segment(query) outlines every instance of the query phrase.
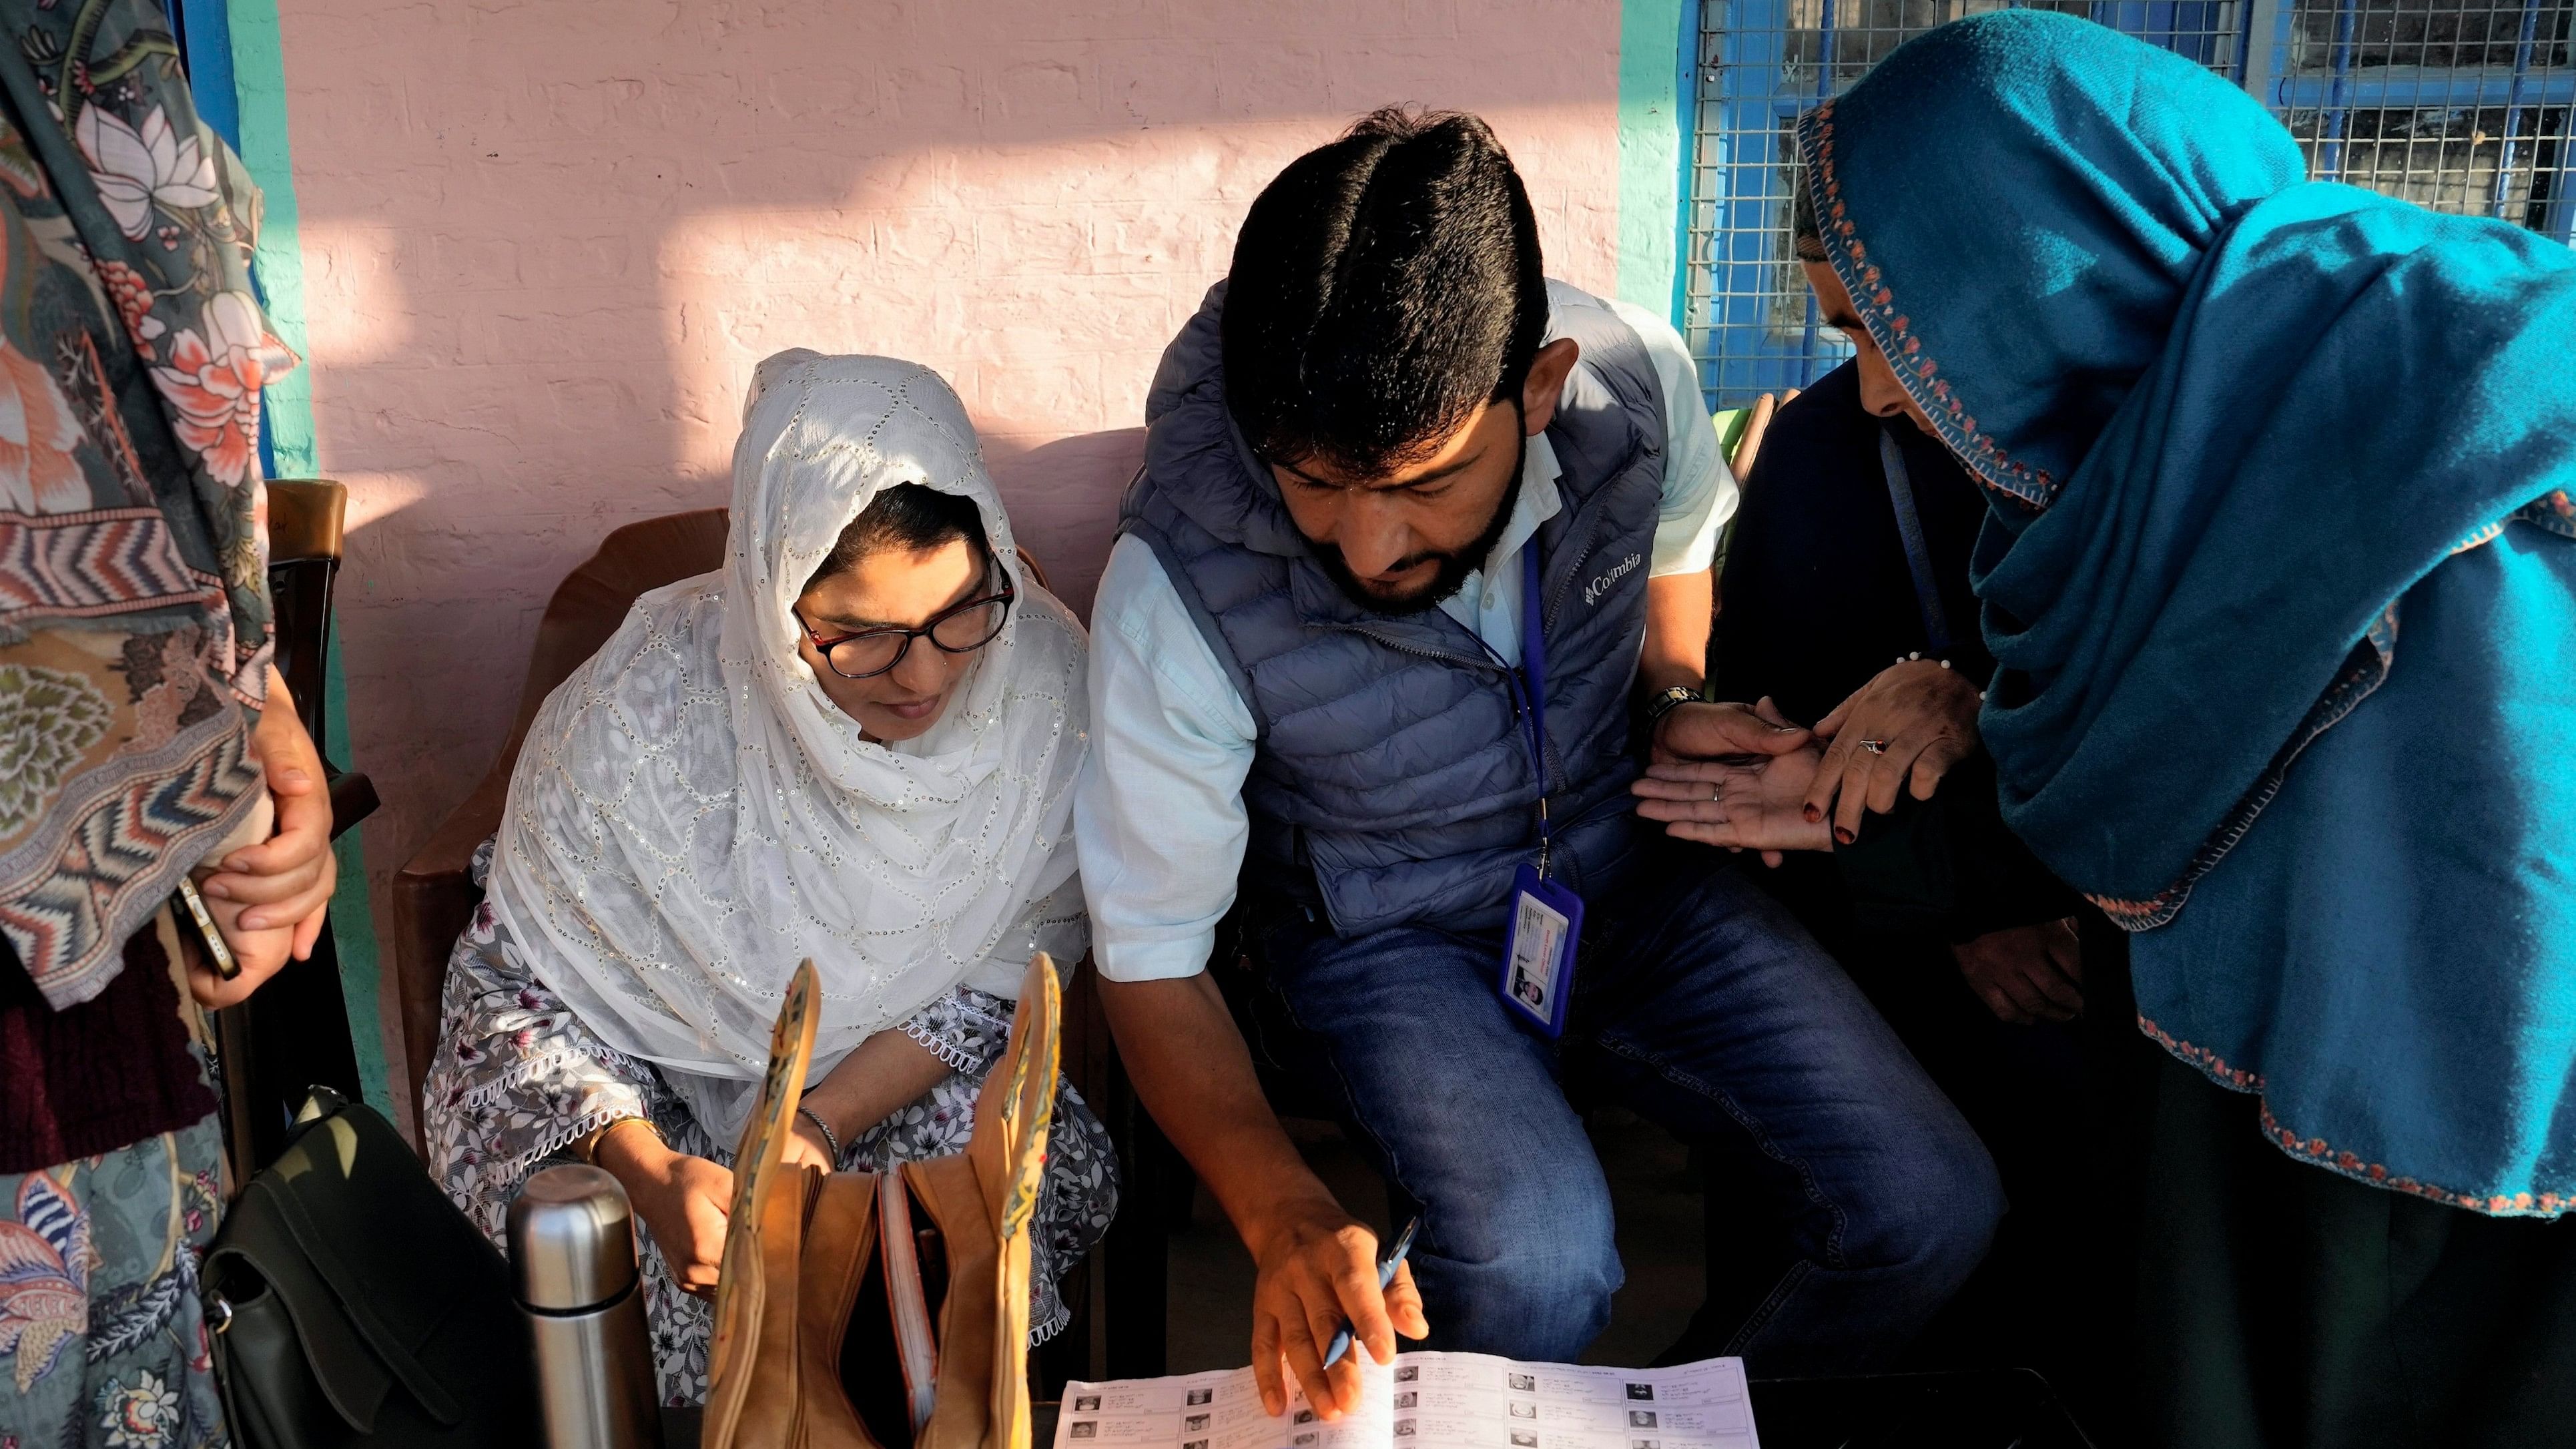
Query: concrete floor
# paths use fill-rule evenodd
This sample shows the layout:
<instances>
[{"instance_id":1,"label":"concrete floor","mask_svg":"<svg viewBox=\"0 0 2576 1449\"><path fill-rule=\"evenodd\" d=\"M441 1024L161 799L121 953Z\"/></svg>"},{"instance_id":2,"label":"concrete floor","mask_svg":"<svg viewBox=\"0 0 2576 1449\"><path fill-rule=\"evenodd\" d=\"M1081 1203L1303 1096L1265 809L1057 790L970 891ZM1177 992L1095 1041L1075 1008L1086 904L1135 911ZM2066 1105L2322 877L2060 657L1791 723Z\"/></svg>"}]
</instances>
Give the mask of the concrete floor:
<instances>
[{"instance_id":1,"label":"concrete floor","mask_svg":"<svg viewBox=\"0 0 2576 1449\"><path fill-rule=\"evenodd\" d=\"M1678 1339L1703 1296L1703 1224L1699 1185L1685 1147L1660 1129L1619 1108L1597 1110L1590 1124L1594 1145L1613 1189L1619 1247L1627 1272L1609 1327L1581 1358L1588 1363L1641 1367ZM1178 1374L1240 1366L1247 1360L1253 1265L1218 1206L1202 1186L1196 1193L1191 1223L1169 1241L1168 1372ZM1293 1120L1288 1125L1308 1160L1349 1211L1385 1235L1389 1230L1385 1187L1360 1152L1329 1124Z\"/></svg>"}]
</instances>

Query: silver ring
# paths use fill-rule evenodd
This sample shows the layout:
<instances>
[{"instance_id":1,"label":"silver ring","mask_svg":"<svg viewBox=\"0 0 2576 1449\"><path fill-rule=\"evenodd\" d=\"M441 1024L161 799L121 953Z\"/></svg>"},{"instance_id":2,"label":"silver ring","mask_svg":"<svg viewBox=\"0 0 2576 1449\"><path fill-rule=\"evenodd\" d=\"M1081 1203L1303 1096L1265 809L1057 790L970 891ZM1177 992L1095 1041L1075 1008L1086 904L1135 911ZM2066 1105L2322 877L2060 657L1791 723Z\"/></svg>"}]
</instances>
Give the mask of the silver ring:
<instances>
[{"instance_id":1,"label":"silver ring","mask_svg":"<svg viewBox=\"0 0 2576 1449\"><path fill-rule=\"evenodd\" d=\"M1887 741L1876 739L1862 739L1857 742L1859 748L1874 755L1883 755L1889 747Z\"/></svg>"},{"instance_id":2,"label":"silver ring","mask_svg":"<svg viewBox=\"0 0 2576 1449\"><path fill-rule=\"evenodd\" d=\"M1722 784L1713 784L1711 800L1715 802L1723 799L1723 788Z\"/></svg>"}]
</instances>

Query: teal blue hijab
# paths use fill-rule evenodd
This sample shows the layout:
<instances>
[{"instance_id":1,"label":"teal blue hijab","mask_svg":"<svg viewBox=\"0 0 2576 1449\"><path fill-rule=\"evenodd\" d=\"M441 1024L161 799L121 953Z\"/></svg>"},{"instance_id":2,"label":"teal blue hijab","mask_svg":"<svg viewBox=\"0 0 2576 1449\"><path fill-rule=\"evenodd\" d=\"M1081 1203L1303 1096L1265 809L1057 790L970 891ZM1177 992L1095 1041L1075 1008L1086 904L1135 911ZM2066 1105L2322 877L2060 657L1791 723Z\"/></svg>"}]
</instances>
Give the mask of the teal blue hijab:
<instances>
[{"instance_id":1,"label":"teal blue hijab","mask_svg":"<svg viewBox=\"0 0 2576 1449\"><path fill-rule=\"evenodd\" d=\"M2196 64L2074 17L2016 10L1948 24L1899 49L1845 96L1801 121L1800 143L1828 257L1907 389L1993 497L1974 576L1998 669L1981 722L2012 824L2052 866L2133 930L2140 1006L2148 1029L2224 1084L2261 1092L2282 1145L2352 1175L2490 1211L2553 1214L2576 1204L2576 793L2560 782L2576 753L2576 608L2576 255L2503 222L2445 217L2350 187L2308 182L2291 136L2246 95Z\"/></svg>"}]
</instances>

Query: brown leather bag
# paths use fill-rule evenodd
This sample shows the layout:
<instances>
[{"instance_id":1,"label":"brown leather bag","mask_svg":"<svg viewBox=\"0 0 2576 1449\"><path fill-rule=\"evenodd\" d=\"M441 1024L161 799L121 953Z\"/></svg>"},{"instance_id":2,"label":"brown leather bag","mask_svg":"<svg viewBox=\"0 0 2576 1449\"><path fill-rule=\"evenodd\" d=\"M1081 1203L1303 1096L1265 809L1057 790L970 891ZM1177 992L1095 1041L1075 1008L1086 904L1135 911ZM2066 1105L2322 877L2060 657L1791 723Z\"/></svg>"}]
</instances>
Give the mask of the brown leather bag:
<instances>
[{"instance_id":1,"label":"brown leather bag","mask_svg":"<svg viewBox=\"0 0 2576 1449\"><path fill-rule=\"evenodd\" d=\"M898 1174L825 1173L781 1161L811 1059L818 985L810 960L799 967L783 1002L760 1095L743 1137L718 1289L703 1446L716 1449L1028 1449L1031 1438L1026 1363L1031 1270L1029 1240L1059 1073L1060 984L1052 961L1039 952L1026 973L1007 1049L983 1085L967 1153L904 1164Z\"/></svg>"}]
</instances>

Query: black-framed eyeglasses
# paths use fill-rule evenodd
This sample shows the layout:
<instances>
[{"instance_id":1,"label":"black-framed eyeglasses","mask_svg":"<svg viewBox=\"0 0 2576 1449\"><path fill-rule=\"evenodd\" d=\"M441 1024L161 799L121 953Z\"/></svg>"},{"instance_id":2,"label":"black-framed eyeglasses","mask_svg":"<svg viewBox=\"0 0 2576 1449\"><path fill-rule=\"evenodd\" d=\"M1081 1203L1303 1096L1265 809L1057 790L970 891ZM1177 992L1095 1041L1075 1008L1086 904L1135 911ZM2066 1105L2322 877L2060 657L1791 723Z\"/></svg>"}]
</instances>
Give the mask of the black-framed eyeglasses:
<instances>
[{"instance_id":1,"label":"black-framed eyeglasses","mask_svg":"<svg viewBox=\"0 0 2576 1449\"><path fill-rule=\"evenodd\" d=\"M854 680L873 678L889 672L901 662L915 638L926 638L944 653L968 654L991 642L1001 631L1017 593L1007 573L1003 574L999 591L964 601L936 615L919 628L886 626L825 638L793 608L791 612L835 675Z\"/></svg>"}]
</instances>

